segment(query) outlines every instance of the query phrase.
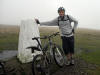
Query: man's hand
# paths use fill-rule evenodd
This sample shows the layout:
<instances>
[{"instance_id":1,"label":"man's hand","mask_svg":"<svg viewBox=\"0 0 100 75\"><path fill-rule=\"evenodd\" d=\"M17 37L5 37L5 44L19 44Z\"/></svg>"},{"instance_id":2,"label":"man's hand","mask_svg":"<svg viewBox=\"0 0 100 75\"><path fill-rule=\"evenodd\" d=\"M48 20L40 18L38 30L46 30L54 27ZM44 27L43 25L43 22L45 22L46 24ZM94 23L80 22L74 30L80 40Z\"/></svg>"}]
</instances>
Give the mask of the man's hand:
<instances>
[{"instance_id":1,"label":"man's hand","mask_svg":"<svg viewBox=\"0 0 100 75\"><path fill-rule=\"evenodd\" d=\"M40 23L38 19L35 19L36 23L39 24L40 24Z\"/></svg>"}]
</instances>

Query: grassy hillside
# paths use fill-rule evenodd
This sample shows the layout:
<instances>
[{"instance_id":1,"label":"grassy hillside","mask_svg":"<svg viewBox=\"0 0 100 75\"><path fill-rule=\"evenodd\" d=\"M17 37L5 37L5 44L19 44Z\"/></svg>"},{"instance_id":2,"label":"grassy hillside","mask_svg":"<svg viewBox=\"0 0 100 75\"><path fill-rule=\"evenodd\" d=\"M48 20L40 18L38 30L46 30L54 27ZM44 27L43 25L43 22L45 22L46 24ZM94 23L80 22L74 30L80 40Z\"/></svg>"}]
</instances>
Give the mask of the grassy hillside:
<instances>
[{"instance_id":1,"label":"grassy hillside","mask_svg":"<svg viewBox=\"0 0 100 75\"><path fill-rule=\"evenodd\" d=\"M81 28L76 30L75 39L75 46L76 56L80 57L85 60L85 61L91 63L99 65L97 66L99 67L95 70L86 70L90 73L92 74L90 75L100 75L100 32L99 30L83 29ZM7 50L17 50L18 46L18 41L19 31L19 27L17 26L0 26L0 51ZM41 36L50 34L54 32L58 31L58 28L54 27L48 27L50 28L45 27L41 27L40 30L40 32ZM55 41L55 42L59 44L61 44L61 41L60 36L58 36L54 38L57 38L53 40Z\"/></svg>"}]
</instances>

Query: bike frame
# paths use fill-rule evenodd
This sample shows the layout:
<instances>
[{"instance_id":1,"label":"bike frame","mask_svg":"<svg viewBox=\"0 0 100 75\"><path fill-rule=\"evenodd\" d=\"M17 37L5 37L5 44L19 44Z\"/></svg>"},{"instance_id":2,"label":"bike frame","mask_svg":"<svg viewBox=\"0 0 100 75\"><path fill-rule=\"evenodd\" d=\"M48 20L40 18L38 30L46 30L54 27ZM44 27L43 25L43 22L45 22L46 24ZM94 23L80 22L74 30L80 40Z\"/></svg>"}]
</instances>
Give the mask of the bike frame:
<instances>
[{"instance_id":1,"label":"bike frame","mask_svg":"<svg viewBox=\"0 0 100 75\"><path fill-rule=\"evenodd\" d=\"M50 55L53 59L53 47L55 45L52 40L52 39L54 35L55 34L50 35L48 35L50 36L45 39L48 39L48 43L45 43L43 47L42 46L40 42L39 43L39 38L42 39L39 37L34 39L38 42L38 47L40 48L40 52L41 50L44 56L45 55L46 57L46 52L44 51L47 51L45 47L51 46L50 47ZM51 58L47 58L51 60L53 60ZM57 34L58 33L59 33L58 31L56 34L55 37Z\"/></svg>"},{"instance_id":2,"label":"bike frame","mask_svg":"<svg viewBox=\"0 0 100 75\"><path fill-rule=\"evenodd\" d=\"M38 41L38 47L39 45L40 49L43 53L44 55L46 50L45 51L45 47L50 46L50 54L52 55L53 42L52 42L51 38L52 37L48 38L48 43L45 43L43 47L42 46L40 42L39 43L39 39L36 39L37 43Z\"/></svg>"}]
</instances>

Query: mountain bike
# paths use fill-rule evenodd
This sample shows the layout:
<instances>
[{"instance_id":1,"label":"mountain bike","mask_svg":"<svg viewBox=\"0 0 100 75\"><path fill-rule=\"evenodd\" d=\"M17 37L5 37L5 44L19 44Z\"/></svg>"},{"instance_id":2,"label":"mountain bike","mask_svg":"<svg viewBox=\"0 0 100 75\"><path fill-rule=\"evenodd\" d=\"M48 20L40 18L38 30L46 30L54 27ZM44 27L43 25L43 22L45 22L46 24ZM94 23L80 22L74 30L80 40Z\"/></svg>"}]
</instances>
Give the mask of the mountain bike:
<instances>
[{"instance_id":1,"label":"mountain bike","mask_svg":"<svg viewBox=\"0 0 100 75\"><path fill-rule=\"evenodd\" d=\"M56 64L60 67L63 67L64 63L64 53L62 49L61 50L60 46L56 45L52 40L52 38L60 34L58 33L60 32L55 32L57 33L54 33L48 36L40 37L36 37L32 38L32 40L36 40L38 43L38 45L36 46L31 46L26 48L31 48L32 52L34 52L34 50L39 51L43 52L42 53L35 56L33 56L32 67L32 71L33 75L50 75L50 67L49 69L50 65L51 63L52 65L53 60L54 60ZM45 45L43 47L39 41L39 39L48 39L48 43L47 41Z\"/></svg>"}]
</instances>

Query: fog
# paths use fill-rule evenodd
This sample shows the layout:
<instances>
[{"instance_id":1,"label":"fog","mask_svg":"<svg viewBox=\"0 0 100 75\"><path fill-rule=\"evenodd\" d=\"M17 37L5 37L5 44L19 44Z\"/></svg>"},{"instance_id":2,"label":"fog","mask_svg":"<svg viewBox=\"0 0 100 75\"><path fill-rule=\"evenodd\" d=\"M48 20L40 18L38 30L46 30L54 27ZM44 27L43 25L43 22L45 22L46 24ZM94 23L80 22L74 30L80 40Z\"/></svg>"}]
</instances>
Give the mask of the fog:
<instances>
[{"instance_id":1,"label":"fog","mask_svg":"<svg viewBox=\"0 0 100 75\"><path fill-rule=\"evenodd\" d=\"M40 22L47 21L51 20L57 17L58 15L57 11L58 7L62 6L65 7L66 11L66 14L68 14L76 18L79 22L78 28L79 27L89 28L96 29L100 29L100 0L0 0L0 24L13 25L20 25L21 20L26 19L32 19L36 18L40 20Z\"/></svg>"}]
</instances>

